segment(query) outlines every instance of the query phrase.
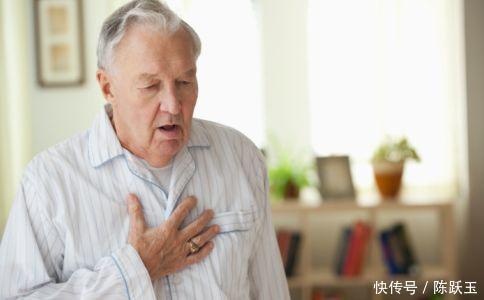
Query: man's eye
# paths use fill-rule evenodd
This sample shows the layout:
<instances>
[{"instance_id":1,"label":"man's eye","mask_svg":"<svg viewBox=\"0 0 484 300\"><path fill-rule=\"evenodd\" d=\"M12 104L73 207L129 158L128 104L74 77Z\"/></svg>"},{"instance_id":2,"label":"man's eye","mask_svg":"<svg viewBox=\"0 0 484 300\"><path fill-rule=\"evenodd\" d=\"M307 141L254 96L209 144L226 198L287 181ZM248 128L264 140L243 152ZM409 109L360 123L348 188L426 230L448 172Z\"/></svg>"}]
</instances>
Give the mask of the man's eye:
<instances>
[{"instance_id":1,"label":"man's eye","mask_svg":"<svg viewBox=\"0 0 484 300\"><path fill-rule=\"evenodd\" d=\"M190 85L192 82L191 81L181 80L179 82L180 85Z\"/></svg>"},{"instance_id":2,"label":"man's eye","mask_svg":"<svg viewBox=\"0 0 484 300\"><path fill-rule=\"evenodd\" d=\"M142 89L149 90L156 89L158 86L158 84L154 84L147 86Z\"/></svg>"}]
</instances>

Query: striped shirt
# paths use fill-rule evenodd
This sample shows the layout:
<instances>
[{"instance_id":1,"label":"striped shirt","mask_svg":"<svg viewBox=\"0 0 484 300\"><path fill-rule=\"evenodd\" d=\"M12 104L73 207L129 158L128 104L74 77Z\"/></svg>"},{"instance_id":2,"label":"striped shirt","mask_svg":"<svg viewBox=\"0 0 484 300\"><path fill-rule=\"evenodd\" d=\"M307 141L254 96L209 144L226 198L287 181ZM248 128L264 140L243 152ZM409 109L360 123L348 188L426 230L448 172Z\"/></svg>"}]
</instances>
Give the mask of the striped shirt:
<instances>
[{"instance_id":1,"label":"striped shirt","mask_svg":"<svg viewBox=\"0 0 484 300\"><path fill-rule=\"evenodd\" d=\"M164 192L151 172L128 151L122 148L109 119L110 105L95 120L92 128L44 151L32 159L25 171L11 211L0 247L0 299L23 297L36 299L289 299L289 293L271 219L268 197L268 179L263 157L253 143L239 132L224 126L208 121L193 119L189 142L174 156L168 193ZM220 225L220 232L213 240L215 247L208 257L196 264L152 282L137 252L127 242L129 221L125 199L130 192L136 194L140 200L148 226L158 226L168 218L181 200L190 195L195 195L199 201L185 221L185 227L206 209L214 209L215 215L211 223Z\"/></svg>"}]
</instances>

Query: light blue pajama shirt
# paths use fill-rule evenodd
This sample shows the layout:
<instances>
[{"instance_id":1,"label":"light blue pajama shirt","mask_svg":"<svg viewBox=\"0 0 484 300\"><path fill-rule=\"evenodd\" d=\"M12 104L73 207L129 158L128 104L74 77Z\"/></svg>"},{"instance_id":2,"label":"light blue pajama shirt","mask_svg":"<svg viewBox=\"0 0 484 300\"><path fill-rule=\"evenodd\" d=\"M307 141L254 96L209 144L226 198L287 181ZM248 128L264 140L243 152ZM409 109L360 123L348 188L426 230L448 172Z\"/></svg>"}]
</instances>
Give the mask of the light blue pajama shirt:
<instances>
[{"instance_id":1,"label":"light blue pajama shirt","mask_svg":"<svg viewBox=\"0 0 484 300\"><path fill-rule=\"evenodd\" d=\"M35 157L26 168L7 223L0 247L0 299L23 297L35 299L282 299L289 299L289 292L271 219L267 175L264 159L255 145L245 136L233 129L209 121L193 119L190 140L174 158L168 196L162 189L148 169L128 151L122 148L109 119L111 107L107 104L94 122L92 128L48 149ZM176 207L186 196L193 195L198 199L197 205L184 222L188 224L206 209L213 209L215 214L212 224L219 224L222 231L213 239L215 247L208 257L199 263L153 282L136 251L127 242L129 223L126 201L128 193L134 193L140 199L147 224L152 227L159 225L167 219Z\"/></svg>"}]
</instances>

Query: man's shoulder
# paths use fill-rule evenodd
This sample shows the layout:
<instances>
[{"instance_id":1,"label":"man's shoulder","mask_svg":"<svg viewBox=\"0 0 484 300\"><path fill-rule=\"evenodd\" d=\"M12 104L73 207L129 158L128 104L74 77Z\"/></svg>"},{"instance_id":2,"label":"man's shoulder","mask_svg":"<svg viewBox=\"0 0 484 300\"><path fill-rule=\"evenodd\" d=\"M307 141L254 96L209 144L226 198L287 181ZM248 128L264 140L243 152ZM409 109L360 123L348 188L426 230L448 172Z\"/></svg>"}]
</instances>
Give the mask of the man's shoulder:
<instances>
[{"instance_id":1,"label":"man's shoulder","mask_svg":"<svg viewBox=\"0 0 484 300\"><path fill-rule=\"evenodd\" d=\"M85 130L51 146L35 155L28 165L26 169L32 171L39 168L51 168L57 165L77 165L88 159L89 145L89 130Z\"/></svg>"},{"instance_id":2,"label":"man's shoulder","mask_svg":"<svg viewBox=\"0 0 484 300\"><path fill-rule=\"evenodd\" d=\"M204 134L206 135L211 146L214 145L220 145L220 141L226 144L228 143L232 146L240 146L258 149L257 147L248 137L238 130L232 127L212 121L193 118L194 128L198 134Z\"/></svg>"},{"instance_id":3,"label":"man's shoulder","mask_svg":"<svg viewBox=\"0 0 484 300\"><path fill-rule=\"evenodd\" d=\"M224 153L224 156L229 155L232 159L234 154L241 162L253 161L265 166L265 159L260 150L255 144L254 142L241 132L229 126L211 121L199 119L193 119L193 128L196 134L205 136L211 149L214 149L213 153L218 154Z\"/></svg>"}]
</instances>

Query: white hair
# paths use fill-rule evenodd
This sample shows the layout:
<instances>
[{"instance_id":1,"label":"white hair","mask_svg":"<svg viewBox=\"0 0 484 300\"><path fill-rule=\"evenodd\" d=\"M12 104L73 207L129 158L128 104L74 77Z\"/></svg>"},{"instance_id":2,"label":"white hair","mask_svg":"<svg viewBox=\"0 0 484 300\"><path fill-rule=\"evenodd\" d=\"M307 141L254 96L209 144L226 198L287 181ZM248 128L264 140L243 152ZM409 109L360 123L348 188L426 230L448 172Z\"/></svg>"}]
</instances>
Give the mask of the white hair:
<instances>
[{"instance_id":1,"label":"white hair","mask_svg":"<svg viewBox=\"0 0 484 300\"><path fill-rule=\"evenodd\" d=\"M158 27L160 30L169 34L176 32L180 27L186 30L190 35L194 49L195 58L198 57L201 51L201 42L199 36L189 24L184 21L165 4L157 0L133 0L119 8L108 17L104 22L102 26L98 41L97 56L97 62L98 68L103 69L109 68L114 59L114 50L121 40L129 26L136 24L146 24Z\"/></svg>"}]
</instances>

